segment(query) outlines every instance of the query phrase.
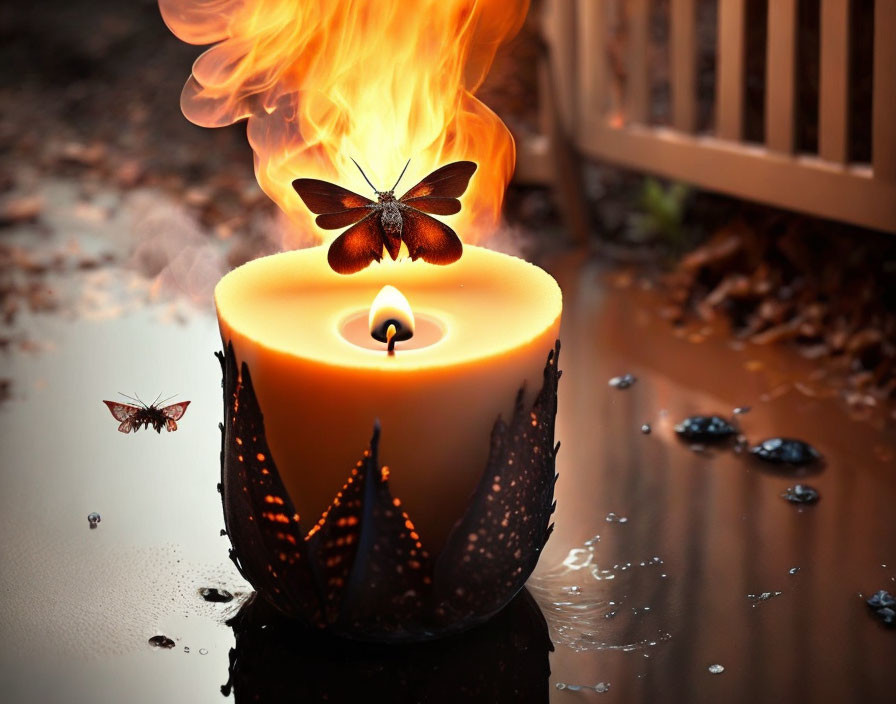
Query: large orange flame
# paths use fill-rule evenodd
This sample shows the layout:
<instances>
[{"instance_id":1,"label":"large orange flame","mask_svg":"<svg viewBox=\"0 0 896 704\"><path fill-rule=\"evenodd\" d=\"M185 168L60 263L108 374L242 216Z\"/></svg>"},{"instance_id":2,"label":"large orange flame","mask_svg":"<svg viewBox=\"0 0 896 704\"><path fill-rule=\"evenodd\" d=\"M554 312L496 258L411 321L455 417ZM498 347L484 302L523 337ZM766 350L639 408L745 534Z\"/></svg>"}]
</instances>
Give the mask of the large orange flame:
<instances>
[{"instance_id":1,"label":"large orange flame","mask_svg":"<svg viewBox=\"0 0 896 704\"><path fill-rule=\"evenodd\" d=\"M320 241L338 234L318 230L290 183L298 177L323 178L365 195L373 195L350 159L355 158L380 190L390 189L407 159L412 161L397 191L398 196L437 167L454 160L469 159L480 165L463 200L462 213L445 219L466 242L474 242L497 222L505 189L516 161L512 137L500 118L472 95L485 77L499 45L521 28L530 0L158 0L165 23L180 39L193 44L215 44L196 60L180 101L186 118L199 125L217 128L246 118L248 138L255 155L255 170L260 186L302 230L315 232Z\"/></svg>"}]
</instances>

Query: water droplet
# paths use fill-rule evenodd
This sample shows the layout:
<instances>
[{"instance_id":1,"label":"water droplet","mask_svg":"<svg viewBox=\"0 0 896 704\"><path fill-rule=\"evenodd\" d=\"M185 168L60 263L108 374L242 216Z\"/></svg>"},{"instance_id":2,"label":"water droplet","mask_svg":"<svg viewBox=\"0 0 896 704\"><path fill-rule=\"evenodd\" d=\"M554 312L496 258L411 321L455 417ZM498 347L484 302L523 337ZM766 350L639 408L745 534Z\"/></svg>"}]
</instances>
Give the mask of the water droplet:
<instances>
[{"instance_id":1,"label":"water droplet","mask_svg":"<svg viewBox=\"0 0 896 704\"><path fill-rule=\"evenodd\" d=\"M186 653L190 653L190 648L189 646L185 646L184 648L184 652Z\"/></svg>"},{"instance_id":2,"label":"water droplet","mask_svg":"<svg viewBox=\"0 0 896 704\"><path fill-rule=\"evenodd\" d=\"M809 504L814 503L819 500L820 496L819 492L814 488L808 485L798 484L788 488L780 495L791 503L802 504Z\"/></svg>"},{"instance_id":3,"label":"water droplet","mask_svg":"<svg viewBox=\"0 0 896 704\"><path fill-rule=\"evenodd\" d=\"M751 408L750 406L741 406L733 409L733 413L736 415L740 415L745 414L750 412Z\"/></svg>"},{"instance_id":4,"label":"water droplet","mask_svg":"<svg viewBox=\"0 0 896 704\"><path fill-rule=\"evenodd\" d=\"M708 671L713 674L719 674L723 673L725 668L720 664L713 664L708 667Z\"/></svg>"},{"instance_id":5,"label":"water droplet","mask_svg":"<svg viewBox=\"0 0 896 704\"><path fill-rule=\"evenodd\" d=\"M800 567L793 567L788 570L789 575L794 575L798 573L800 571Z\"/></svg>"},{"instance_id":6,"label":"water droplet","mask_svg":"<svg viewBox=\"0 0 896 704\"><path fill-rule=\"evenodd\" d=\"M99 513L95 512L91 512L87 517L89 524L90 529L95 529L101 521L101 517Z\"/></svg>"},{"instance_id":7,"label":"water droplet","mask_svg":"<svg viewBox=\"0 0 896 704\"><path fill-rule=\"evenodd\" d=\"M624 375L611 378L608 382L609 386L619 389L626 389L632 386L637 380L635 376L629 373L624 374Z\"/></svg>"},{"instance_id":8,"label":"water droplet","mask_svg":"<svg viewBox=\"0 0 896 704\"><path fill-rule=\"evenodd\" d=\"M156 648L170 649L175 646L175 642L166 636L160 634L147 639L150 645Z\"/></svg>"},{"instance_id":9,"label":"water droplet","mask_svg":"<svg viewBox=\"0 0 896 704\"><path fill-rule=\"evenodd\" d=\"M645 423L641 425L640 430L643 434L650 434L652 430L652 429L650 425L651 424Z\"/></svg>"},{"instance_id":10,"label":"water droplet","mask_svg":"<svg viewBox=\"0 0 896 704\"><path fill-rule=\"evenodd\" d=\"M596 684L593 688L595 692L600 693L604 693L610 690L610 683L601 682Z\"/></svg>"},{"instance_id":11,"label":"water droplet","mask_svg":"<svg viewBox=\"0 0 896 704\"><path fill-rule=\"evenodd\" d=\"M567 687L566 683L561 682L557 682L555 685L556 689L561 690L561 691L567 689Z\"/></svg>"},{"instance_id":12,"label":"water droplet","mask_svg":"<svg viewBox=\"0 0 896 704\"><path fill-rule=\"evenodd\" d=\"M605 520L608 522L627 523L628 518L624 516L618 516L613 511L607 514Z\"/></svg>"},{"instance_id":13,"label":"water droplet","mask_svg":"<svg viewBox=\"0 0 896 704\"><path fill-rule=\"evenodd\" d=\"M590 550L577 548L570 551L562 564L567 568L575 570L581 569L589 565L592 559L593 554Z\"/></svg>"},{"instance_id":14,"label":"water droplet","mask_svg":"<svg viewBox=\"0 0 896 704\"><path fill-rule=\"evenodd\" d=\"M233 594L225 590L212 587L203 587L198 589L198 592L205 601L215 603L226 603L233 600Z\"/></svg>"},{"instance_id":15,"label":"water droplet","mask_svg":"<svg viewBox=\"0 0 896 704\"><path fill-rule=\"evenodd\" d=\"M600 535L596 535L591 538L585 541L584 545L588 546L592 546L596 543L600 542Z\"/></svg>"},{"instance_id":16,"label":"water droplet","mask_svg":"<svg viewBox=\"0 0 896 704\"><path fill-rule=\"evenodd\" d=\"M200 655L204 655L208 654L208 650L205 648L201 648L200 647L199 652Z\"/></svg>"},{"instance_id":17,"label":"water droplet","mask_svg":"<svg viewBox=\"0 0 896 704\"><path fill-rule=\"evenodd\" d=\"M747 597L753 601L753 605L754 607L760 603L767 601L775 597L779 596L784 592L778 591L771 592L764 592L757 594L748 594Z\"/></svg>"}]
</instances>

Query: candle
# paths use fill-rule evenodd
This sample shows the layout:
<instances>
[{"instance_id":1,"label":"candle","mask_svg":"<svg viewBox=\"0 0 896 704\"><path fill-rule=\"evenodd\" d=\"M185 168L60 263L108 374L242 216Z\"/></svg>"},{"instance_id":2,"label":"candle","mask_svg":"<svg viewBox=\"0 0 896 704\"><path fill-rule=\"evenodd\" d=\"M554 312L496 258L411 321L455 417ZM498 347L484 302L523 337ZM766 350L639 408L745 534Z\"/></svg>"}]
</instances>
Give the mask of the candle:
<instances>
[{"instance_id":1,"label":"candle","mask_svg":"<svg viewBox=\"0 0 896 704\"><path fill-rule=\"evenodd\" d=\"M429 552L438 554L455 522L463 515L487 462L490 432L498 416L509 417L520 385L526 384L529 403L541 386L545 362L559 331L562 295L552 276L520 259L468 245L458 263L443 267L405 260L376 264L352 276L339 276L328 267L325 247L288 252L252 261L223 277L214 293L223 342L232 342L238 364L247 363L263 417L266 438L281 477L305 526L312 527L329 505L369 443L375 420L381 421L380 463L389 468L389 481ZM413 319L414 337L394 341L394 354L388 354L387 344L372 337L371 304L386 285L394 286L407 300Z\"/></svg>"}]
</instances>

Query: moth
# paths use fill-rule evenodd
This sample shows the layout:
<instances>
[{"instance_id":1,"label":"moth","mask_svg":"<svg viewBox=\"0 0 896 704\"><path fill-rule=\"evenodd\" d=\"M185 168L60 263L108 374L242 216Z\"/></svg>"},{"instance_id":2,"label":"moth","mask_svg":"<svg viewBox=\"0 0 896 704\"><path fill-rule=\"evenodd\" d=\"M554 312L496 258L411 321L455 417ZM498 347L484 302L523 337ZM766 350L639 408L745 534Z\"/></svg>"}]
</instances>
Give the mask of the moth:
<instances>
[{"instance_id":1,"label":"moth","mask_svg":"<svg viewBox=\"0 0 896 704\"><path fill-rule=\"evenodd\" d=\"M117 429L124 434L139 430L141 425L145 429L151 425L159 434L164 426L169 433L178 429L176 421L181 419L191 401L180 402L166 406L160 407L157 404L158 399L148 406L138 399L125 396L139 404L139 406L106 400L102 401L108 407L114 418L121 422Z\"/></svg>"},{"instance_id":2,"label":"moth","mask_svg":"<svg viewBox=\"0 0 896 704\"><path fill-rule=\"evenodd\" d=\"M461 210L460 196L465 192L477 165L470 161L457 161L441 167L427 176L399 199L393 194L408 166L408 161L391 190L380 191L372 184L360 166L352 160L378 197L376 202L334 184L322 180L303 178L294 181L293 186L307 207L318 216L315 221L322 229L337 229L352 225L332 243L328 251L328 261L332 269L341 274L350 274L362 270L371 263L382 259L384 247L393 260L397 258L403 241L412 260L420 258L432 264L449 264L460 258L464 246L454 230L430 215L453 215Z\"/></svg>"}]
</instances>

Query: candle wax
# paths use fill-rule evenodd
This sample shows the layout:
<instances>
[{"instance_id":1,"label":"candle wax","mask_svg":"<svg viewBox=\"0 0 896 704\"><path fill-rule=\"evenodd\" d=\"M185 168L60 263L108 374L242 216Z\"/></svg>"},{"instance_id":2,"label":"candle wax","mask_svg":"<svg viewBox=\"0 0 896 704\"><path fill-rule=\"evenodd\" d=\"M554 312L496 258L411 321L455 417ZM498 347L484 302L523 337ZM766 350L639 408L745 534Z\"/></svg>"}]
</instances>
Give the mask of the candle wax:
<instances>
[{"instance_id":1,"label":"candle wax","mask_svg":"<svg viewBox=\"0 0 896 704\"><path fill-rule=\"evenodd\" d=\"M238 362L248 365L263 416L266 436L276 465L307 530L313 526L335 496L368 445L375 420L381 422L380 462L388 467L392 490L412 519L426 549L437 552L464 511L486 465L491 430L499 415L509 418L518 389L525 383L529 402L541 386L544 364L558 334L562 304L559 286L546 272L520 259L467 245L460 261L448 266L434 266L421 261L384 261L348 277L330 270L323 246L254 260L226 275L216 287L215 298L223 341L232 341ZM385 284L396 286L407 298L416 319L432 326L427 344L397 343L395 355L387 355L385 344L353 339L352 320L366 320L371 302Z\"/></svg>"}]
</instances>

